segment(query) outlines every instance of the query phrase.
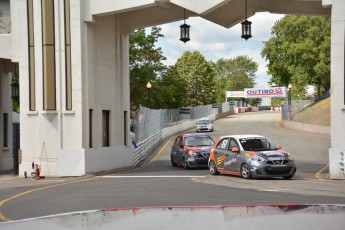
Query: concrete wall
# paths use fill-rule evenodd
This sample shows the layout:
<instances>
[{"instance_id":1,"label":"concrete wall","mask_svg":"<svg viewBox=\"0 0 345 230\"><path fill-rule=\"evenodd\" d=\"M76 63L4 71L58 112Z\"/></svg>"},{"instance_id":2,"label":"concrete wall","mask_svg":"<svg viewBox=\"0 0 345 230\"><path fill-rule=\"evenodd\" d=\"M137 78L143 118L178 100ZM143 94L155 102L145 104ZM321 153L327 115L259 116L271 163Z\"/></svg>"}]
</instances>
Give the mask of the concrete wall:
<instances>
[{"instance_id":1,"label":"concrete wall","mask_svg":"<svg viewBox=\"0 0 345 230\"><path fill-rule=\"evenodd\" d=\"M30 229L48 229L52 230L83 229L146 229L184 230L197 229L203 230L214 229L249 229L266 230L268 224L274 226L279 226L279 230L288 230L292 229L297 230L307 229L320 230L328 229L337 230L344 229L345 223L345 207L342 205L256 205L249 206L237 206L173 207L160 207L112 209L104 210L95 210L62 214L58 215L0 223L0 229L5 230Z\"/></svg>"},{"instance_id":2,"label":"concrete wall","mask_svg":"<svg viewBox=\"0 0 345 230\"><path fill-rule=\"evenodd\" d=\"M331 133L331 128L328 126L322 126L309 124L291 121L286 120L282 119L281 122L282 127L290 129L311 133L324 136L330 137Z\"/></svg>"},{"instance_id":3,"label":"concrete wall","mask_svg":"<svg viewBox=\"0 0 345 230\"><path fill-rule=\"evenodd\" d=\"M1 94L0 95L0 171L7 171L13 169L13 153L12 155L13 148L12 115L11 85L12 79L12 73L10 73L11 69L10 63L8 60L0 59L0 90ZM8 118L7 125L7 146L5 147L3 142L4 138L3 133L4 128L3 115L5 112Z\"/></svg>"},{"instance_id":4,"label":"concrete wall","mask_svg":"<svg viewBox=\"0 0 345 230\"><path fill-rule=\"evenodd\" d=\"M0 50L1 50L0 54L0 58L10 59L12 56L12 36L9 34L0 34Z\"/></svg>"}]
</instances>

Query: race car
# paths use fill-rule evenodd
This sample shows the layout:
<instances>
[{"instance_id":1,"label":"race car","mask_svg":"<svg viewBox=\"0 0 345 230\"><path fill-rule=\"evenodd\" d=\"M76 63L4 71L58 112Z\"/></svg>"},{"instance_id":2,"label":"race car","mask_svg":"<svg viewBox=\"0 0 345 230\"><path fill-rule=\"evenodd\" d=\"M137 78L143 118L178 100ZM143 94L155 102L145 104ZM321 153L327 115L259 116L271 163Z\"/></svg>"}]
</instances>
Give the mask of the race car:
<instances>
[{"instance_id":1,"label":"race car","mask_svg":"<svg viewBox=\"0 0 345 230\"><path fill-rule=\"evenodd\" d=\"M203 167L207 168L210 150L214 144L214 140L208 135L201 133L190 133L188 134L184 134L177 136L172 146L170 157L171 157L171 162L172 166L181 166L185 169Z\"/></svg>"},{"instance_id":2,"label":"race car","mask_svg":"<svg viewBox=\"0 0 345 230\"><path fill-rule=\"evenodd\" d=\"M211 150L208 164L209 170L212 175L217 175L222 173L241 176L246 179L253 178L267 178L282 177L285 179L290 179L296 174L296 168L293 156L289 153L283 150L270 141L268 138L258 135L232 135L228 136L223 136L218 139Z\"/></svg>"}]
</instances>

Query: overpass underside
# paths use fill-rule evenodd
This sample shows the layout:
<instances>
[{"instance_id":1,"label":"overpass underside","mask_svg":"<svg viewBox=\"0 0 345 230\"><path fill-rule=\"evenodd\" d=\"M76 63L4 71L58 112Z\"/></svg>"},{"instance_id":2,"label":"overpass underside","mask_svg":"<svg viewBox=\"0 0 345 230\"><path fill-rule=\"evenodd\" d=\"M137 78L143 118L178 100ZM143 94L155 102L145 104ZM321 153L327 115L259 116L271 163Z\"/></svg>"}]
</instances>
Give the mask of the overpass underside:
<instances>
[{"instance_id":1,"label":"overpass underside","mask_svg":"<svg viewBox=\"0 0 345 230\"><path fill-rule=\"evenodd\" d=\"M19 64L20 82L20 107L22 163L20 167L20 175L30 171L32 162L41 163L42 174L49 176L77 176L92 172L133 166L133 153L129 139L130 107L128 37L135 29L183 20L185 8L186 17L201 17L221 26L229 28L259 12L266 12L282 14L327 15L332 17L332 65L331 69L332 95L332 145L330 151L330 157L341 155L345 148L344 136L345 128L344 85L344 48L345 2L340 0L247 0L247 13L244 0L133 0L129 1L115 0L68 0L22 1L8 0L11 4L11 36L0 35L0 47L7 47L5 54L0 48L0 58L5 58ZM337 163L333 178L345 178ZM2 100L8 101L4 96L1 90Z\"/></svg>"}]
</instances>

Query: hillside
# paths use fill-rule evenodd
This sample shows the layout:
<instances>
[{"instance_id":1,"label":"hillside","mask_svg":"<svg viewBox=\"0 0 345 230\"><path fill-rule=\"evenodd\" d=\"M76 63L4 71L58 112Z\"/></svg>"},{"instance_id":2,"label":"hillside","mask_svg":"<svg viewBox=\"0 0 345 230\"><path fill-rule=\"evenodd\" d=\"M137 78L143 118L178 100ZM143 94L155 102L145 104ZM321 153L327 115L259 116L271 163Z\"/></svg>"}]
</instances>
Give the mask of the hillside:
<instances>
[{"instance_id":1,"label":"hillside","mask_svg":"<svg viewBox=\"0 0 345 230\"><path fill-rule=\"evenodd\" d=\"M299 109L299 111L295 111L295 115L293 121L311 124L325 126L330 126L330 98L326 98L326 99L316 102L304 107L304 108Z\"/></svg>"}]
</instances>

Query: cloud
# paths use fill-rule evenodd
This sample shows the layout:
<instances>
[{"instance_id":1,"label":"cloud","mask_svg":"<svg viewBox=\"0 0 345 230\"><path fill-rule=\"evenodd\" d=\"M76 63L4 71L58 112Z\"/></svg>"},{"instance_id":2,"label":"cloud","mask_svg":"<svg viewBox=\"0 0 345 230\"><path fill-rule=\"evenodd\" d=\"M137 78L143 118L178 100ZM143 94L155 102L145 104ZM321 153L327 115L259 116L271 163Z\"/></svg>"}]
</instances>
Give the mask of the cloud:
<instances>
[{"instance_id":1,"label":"cloud","mask_svg":"<svg viewBox=\"0 0 345 230\"><path fill-rule=\"evenodd\" d=\"M264 46L263 42L268 40L271 36L270 32L272 27L276 21L285 15L281 15L266 13L258 13L249 19L252 23L252 33L253 37L247 40L247 41L241 38L241 25L238 24L231 28L225 28L201 18L197 17L192 17L187 19L185 22L191 26L190 33L191 41L184 43L179 40L180 32L180 27L184 22L182 21L161 25L163 37L159 39L157 46L162 47L163 55L167 57L167 60L163 62L167 65L173 65L182 54L188 50L192 51L196 50L202 53L208 61L209 60L216 61L221 58L233 58L240 55L246 55L254 61L258 63L259 67L257 73L257 86L264 87L268 86L267 82L270 78L267 74L266 61L262 58L260 53Z\"/></svg>"}]
</instances>

